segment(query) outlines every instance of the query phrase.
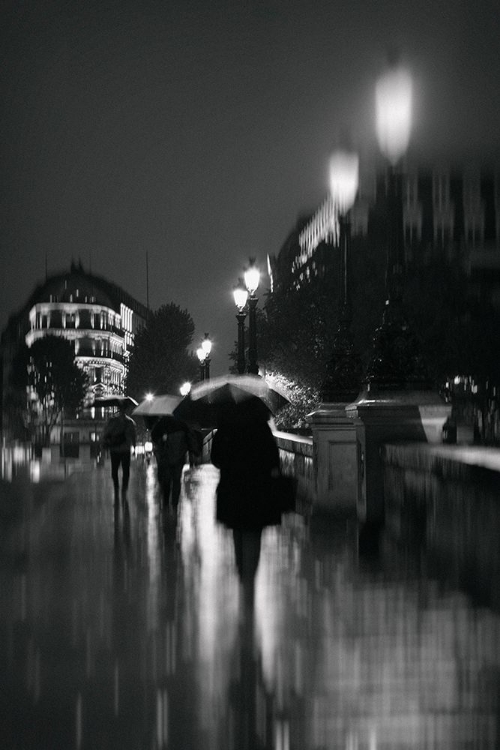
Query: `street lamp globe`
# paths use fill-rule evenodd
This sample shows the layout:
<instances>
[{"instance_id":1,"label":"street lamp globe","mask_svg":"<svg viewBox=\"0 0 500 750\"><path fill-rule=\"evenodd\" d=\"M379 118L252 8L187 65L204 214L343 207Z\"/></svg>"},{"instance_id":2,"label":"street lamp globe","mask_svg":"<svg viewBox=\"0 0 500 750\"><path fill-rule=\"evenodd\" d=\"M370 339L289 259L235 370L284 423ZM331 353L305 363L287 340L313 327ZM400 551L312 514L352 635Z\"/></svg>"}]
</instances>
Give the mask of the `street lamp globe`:
<instances>
[{"instance_id":1,"label":"street lamp globe","mask_svg":"<svg viewBox=\"0 0 500 750\"><path fill-rule=\"evenodd\" d=\"M249 267L245 270L244 275L245 284L249 294L252 296L254 295L259 285L260 279L260 272L258 268L255 263L255 259L250 259L250 263Z\"/></svg>"},{"instance_id":2,"label":"street lamp globe","mask_svg":"<svg viewBox=\"0 0 500 750\"><path fill-rule=\"evenodd\" d=\"M197 349L196 354L201 364L202 363L203 363L205 359L206 355L204 350L201 346Z\"/></svg>"},{"instance_id":3,"label":"street lamp globe","mask_svg":"<svg viewBox=\"0 0 500 750\"><path fill-rule=\"evenodd\" d=\"M190 393L191 387L191 382L187 381L182 385L180 387L180 395L185 396Z\"/></svg>"},{"instance_id":4,"label":"street lamp globe","mask_svg":"<svg viewBox=\"0 0 500 750\"><path fill-rule=\"evenodd\" d=\"M154 395L150 392L149 392L145 394L145 397L146 401L150 402L154 400Z\"/></svg>"},{"instance_id":5,"label":"street lamp globe","mask_svg":"<svg viewBox=\"0 0 500 750\"><path fill-rule=\"evenodd\" d=\"M359 177L359 157L355 152L351 152L344 150L337 150L331 155L329 163L329 175L330 191L334 204L338 208L340 215L345 215L350 209L354 203L358 189Z\"/></svg>"},{"instance_id":6,"label":"street lamp globe","mask_svg":"<svg viewBox=\"0 0 500 750\"><path fill-rule=\"evenodd\" d=\"M394 166L407 150L410 135L412 112L412 79L408 70L398 64L393 64L378 80L376 86L376 129L379 146L382 152L390 162Z\"/></svg>"},{"instance_id":7,"label":"street lamp globe","mask_svg":"<svg viewBox=\"0 0 500 750\"><path fill-rule=\"evenodd\" d=\"M355 200L359 181L359 159L356 153L346 149L337 149L329 159L329 173L330 191L334 207L338 213L340 261L340 298L338 324L333 341L332 354L327 363L325 376L321 388L321 400L326 403L348 403L356 398L361 382L361 363L357 355L351 330L352 314L349 285L349 262L351 231L350 216L349 212Z\"/></svg>"},{"instance_id":8,"label":"street lamp globe","mask_svg":"<svg viewBox=\"0 0 500 750\"><path fill-rule=\"evenodd\" d=\"M212 346L212 342L209 337L209 333L205 333L205 336L203 340L202 339L201 347L204 353L205 358L209 356L211 351Z\"/></svg>"},{"instance_id":9,"label":"street lamp globe","mask_svg":"<svg viewBox=\"0 0 500 750\"><path fill-rule=\"evenodd\" d=\"M236 306L241 313L246 306L248 297L248 291L240 280L238 284L233 291L234 301Z\"/></svg>"},{"instance_id":10,"label":"street lamp globe","mask_svg":"<svg viewBox=\"0 0 500 750\"><path fill-rule=\"evenodd\" d=\"M257 346L256 323L256 310L258 299L255 293L258 287L260 280L260 272L257 266L254 258L249 258L249 265L244 273L244 281L249 294L248 300L249 314L249 329L248 366L248 372L257 375L259 371L257 360Z\"/></svg>"},{"instance_id":11,"label":"street lamp globe","mask_svg":"<svg viewBox=\"0 0 500 750\"><path fill-rule=\"evenodd\" d=\"M237 367L239 375L245 372L246 365L245 350L245 336L244 323L246 318L247 312L248 291L244 284L243 280L239 277L237 286L233 290L234 301L238 311L236 316L238 324L238 344Z\"/></svg>"}]
</instances>

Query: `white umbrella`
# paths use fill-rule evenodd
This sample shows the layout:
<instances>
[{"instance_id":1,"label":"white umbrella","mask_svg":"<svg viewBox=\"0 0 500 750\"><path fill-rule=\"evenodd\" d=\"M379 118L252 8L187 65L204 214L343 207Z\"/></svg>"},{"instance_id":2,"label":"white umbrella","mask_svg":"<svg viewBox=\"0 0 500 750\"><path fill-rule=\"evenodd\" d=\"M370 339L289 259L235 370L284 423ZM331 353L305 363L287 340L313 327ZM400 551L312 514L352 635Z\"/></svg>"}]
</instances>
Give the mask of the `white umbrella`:
<instances>
[{"instance_id":1,"label":"white umbrella","mask_svg":"<svg viewBox=\"0 0 500 750\"><path fill-rule=\"evenodd\" d=\"M94 406L111 407L118 407L124 405L127 407L132 406L137 406L137 401L130 396L118 395L113 395L109 396L105 396L98 398L94 398Z\"/></svg>"},{"instance_id":2,"label":"white umbrella","mask_svg":"<svg viewBox=\"0 0 500 750\"><path fill-rule=\"evenodd\" d=\"M161 416L170 415L178 404L182 401L182 396L167 394L155 396L151 399L145 399L133 410L132 414L140 416Z\"/></svg>"}]
</instances>

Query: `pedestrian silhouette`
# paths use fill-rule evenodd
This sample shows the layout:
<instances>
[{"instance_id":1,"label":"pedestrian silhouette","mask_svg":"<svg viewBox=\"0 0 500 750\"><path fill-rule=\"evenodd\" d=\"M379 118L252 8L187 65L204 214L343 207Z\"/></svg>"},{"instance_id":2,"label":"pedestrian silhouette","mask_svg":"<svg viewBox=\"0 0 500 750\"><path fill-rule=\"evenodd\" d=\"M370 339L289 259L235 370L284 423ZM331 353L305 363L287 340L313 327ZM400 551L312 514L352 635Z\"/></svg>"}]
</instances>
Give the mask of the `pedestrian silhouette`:
<instances>
[{"instance_id":1,"label":"pedestrian silhouette","mask_svg":"<svg viewBox=\"0 0 500 750\"><path fill-rule=\"evenodd\" d=\"M259 562L262 530L267 526L280 524L281 520L281 510L275 501L272 484L273 478L280 473L279 451L268 422L271 413L259 398L251 398L238 405L228 405L219 412L218 427L212 442L211 461L220 471L220 480L217 488L216 519L233 531L234 548L238 573L243 586L246 606L253 606L254 581Z\"/></svg>"},{"instance_id":2,"label":"pedestrian silhouette","mask_svg":"<svg viewBox=\"0 0 500 750\"><path fill-rule=\"evenodd\" d=\"M176 509L179 501L181 490L181 477L187 454L191 455L197 451L197 446L191 431L185 423L171 416L162 416L152 428L151 435L157 464L158 480L162 494L164 507L169 507Z\"/></svg>"},{"instance_id":3,"label":"pedestrian silhouette","mask_svg":"<svg viewBox=\"0 0 500 750\"><path fill-rule=\"evenodd\" d=\"M122 494L125 499L129 483L131 456L131 450L135 449L136 441L136 425L133 419L126 414L128 406L124 403L118 406L118 414L109 418L104 428L102 441L103 447L109 450L111 462L111 472L115 495L115 500L119 494L119 468L122 467Z\"/></svg>"}]
</instances>

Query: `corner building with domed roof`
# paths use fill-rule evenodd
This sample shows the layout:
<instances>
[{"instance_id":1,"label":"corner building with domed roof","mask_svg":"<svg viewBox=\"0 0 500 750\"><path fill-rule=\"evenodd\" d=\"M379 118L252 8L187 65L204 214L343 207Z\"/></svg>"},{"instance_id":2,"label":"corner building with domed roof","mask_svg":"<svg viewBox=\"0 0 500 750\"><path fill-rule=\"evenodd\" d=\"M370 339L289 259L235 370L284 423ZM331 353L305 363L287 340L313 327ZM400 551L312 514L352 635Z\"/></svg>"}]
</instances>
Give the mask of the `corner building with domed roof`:
<instances>
[{"instance_id":1,"label":"corner building with domed roof","mask_svg":"<svg viewBox=\"0 0 500 750\"><path fill-rule=\"evenodd\" d=\"M3 407L10 371L10 363L23 339L29 347L43 336L62 336L74 345L75 361L88 375L89 387L82 414L65 421L63 439L66 443L66 453L81 454L80 448L87 444L96 449L103 414L97 414L92 405L95 397L124 393L129 358L134 344L135 333L147 322L148 309L114 283L85 271L81 264L73 264L68 271L52 275L36 288L20 311L11 316L1 338L2 376L2 433L7 441L10 437L8 418ZM54 429L54 440L60 442L61 428Z\"/></svg>"}]
</instances>

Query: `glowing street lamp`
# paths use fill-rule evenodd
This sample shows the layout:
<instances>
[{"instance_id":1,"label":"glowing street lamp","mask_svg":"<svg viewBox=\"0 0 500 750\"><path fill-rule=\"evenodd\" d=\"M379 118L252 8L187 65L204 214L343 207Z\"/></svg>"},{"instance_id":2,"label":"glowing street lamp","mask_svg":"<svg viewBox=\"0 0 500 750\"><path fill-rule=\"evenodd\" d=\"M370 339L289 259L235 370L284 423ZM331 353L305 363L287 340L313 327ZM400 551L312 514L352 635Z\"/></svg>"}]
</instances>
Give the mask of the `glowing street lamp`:
<instances>
[{"instance_id":1,"label":"glowing street lamp","mask_svg":"<svg viewBox=\"0 0 500 750\"><path fill-rule=\"evenodd\" d=\"M260 271L257 266L254 258L250 258L248 267L244 273L244 278L246 287L250 296L254 295L259 285L260 279Z\"/></svg>"},{"instance_id":2,"label":"glowing street lamp","mask_svg":"<svg viewBox=\"0 0 500 750\"><path fill-rule=\"evenodd\" d=\"M209 337L209 333L205 333L204 339L202 340L201 347L205 353L206 357L210 355L212 347L212 342Z\"/></svg>"},{"instance_id":3,"label":"glowing street lamp","mask_svg":"<svg viewBox=\"0 0 500 750\"><path fill-rule=\"evenodd\" d=\"M402 177L398 166L408 147L411 129L412 103L412 81L410 73L400 65L399 60L393 55L388 71L376 83L376 122L378 143L381 151L388 161L386 204L387 248L386 299L382 322L375 334L372 357L368 367L366 378L369 391L371 386L398 389L412 383L418 387L428 387L429 381L425 366L419 352L419 347L404 315L402 303L402 278L405 261L402 190Z\"/></svg>"},{"instance_id":4,"label":"glowing street lamp","mask_svg":"<svg viewBox=\"0 0 500 750\"><path fill-rule=\"evenodd\" d=\"M432 387L417 340L411 330L404 313L402 299L402 280L404 264L404 250L402 180L399 164L408 147L411 125L412 84L410 76L393 56L388 73L381 77L376 86L376 109L377 135L380 149L388 162L385 203L386 234L387 240L386 297L382 320L374 335L371 357L364 380L367 387L354 402L345 407L346 417L354 421L356 436L356 453L358 465L355 487L358 518L364 524L360 531L360 550L363 544L363 538L377 540L386 515L385 500L384 463L381 459L383 446L394 441L433 441L441 439L441 428L451 410Z\"/></svg>"},{"instance_id":5,"label":"glowing street lamp","mask_svg":"<svg viewBox=\"0 0 500 750\"><path fill-rule=\"evenodd\" d=\"M351 315L350 306L350 299L348 285L348 257L350 242L350 222L349 211L354 203L358 188L359 178L359 162L358 155L353 152L339 150L334 152L330 160L330 191L334 205L338 206L340 236L342 281L341 310L343 315Z\"/></svg>"},{"instance_id":6,"label":"glowing street lamp","mask_svg":"<svg viewBox=\"0 0 500 750\"><path fill-rule=\"evenodd\" d=\"M380 150L393 166L397 164L408 148L411 129L413 84L410 73L398 63L397 59L393 59L388 71L380 77L376 85L376 130Z\"/></svg>"},{"instance_id":7,"label":"glowing street lamp","mask_svg":"<svg viewBox=\"0 0 500 750\"><path fill-rule=\"evenodd\" d=\"M196 354L200 363L200 379L202 382L205 378L205 353L201 346L197 349Z\"/></svg>"},{"instance_id":8,"label":"glowing street lamp","mask_svg":"<svg viewBox=\"0 0 500 750\"><path fill-rule=\"evenodd\" d=\"M181 395L184 397L185 396L190 392L191 388L191 382L187 381L181 385L179 390Z\"/></svg>"},{"instance_id":9,"label":"glowing street lamp","mask_svg":"<svg viewBox=\"0 0 500 750\"><path fill-rule=\"evenodd\" d=\"M237 368L239 374L244 374L246 365L245 356L245 338L244 323L247 313L247 309L248 291L245 287L242 279L238 279L238 284L233 291L234 301L238 311L236 315L238 326L238 351Z\"/></svg>"},{"instance_id":10,"label":"glowing street lamp","mask_svg":"<svg viewBox=\"0 0 500 750\"><path fill-rule=\"evenodd\" d=\"M345 217L354 203L358 189L359 179L359 158L357 153L342 149L339 149L333 152L329 162L329 174L330 192L334 205L338 207L339 214Z\"/></svg>"},{"instance_id":11,"label":"glowing street lamp","mask_svg":"<svg viewBox=\"0 0 500 750\"><path fill-rule=\"evenodd\" d=\"M357 154L347 150L339 149L332 154L329 164L329 178L332 201L338 212L339 230L339 241L341 253L341 287L338 328L334 337L333 352L327 366L326 376L321 389L322 402L349 402L356 398L361 382L361 363L355 352L354 343L351 331L352 311L349 288L349 260L351 231L350 210L355 201L359 180L359 159Z\"/></svg>"},{"instance_id":12,"label":"glowing street lamp","mask_svg":"<svg viewBox=\"0 0 500 750\"><path fill-rule=\"evenodd\" d=\"M249 295L248 299L249 315L249 325L248 372L252 374L258 374L257 351L256 322L256 308L258 300L255 294L260 282L260 272L257 266L254 258L250 258L249 265L244 273L244 282Z\"/></svg>"},{"instance_id":13,"label":"glowing street lamp","mask_svg":"<svg viewBox=\"0 0 500 750\"><path fill-rule=\"evenodd\" d=\"M201 344L196 353L200 363L200 380L208 380L210 376L210 355L212 347L212 342L209 337L209 333L205 333L204 339L202 340Z\"/></svg>"}]
</instances>

